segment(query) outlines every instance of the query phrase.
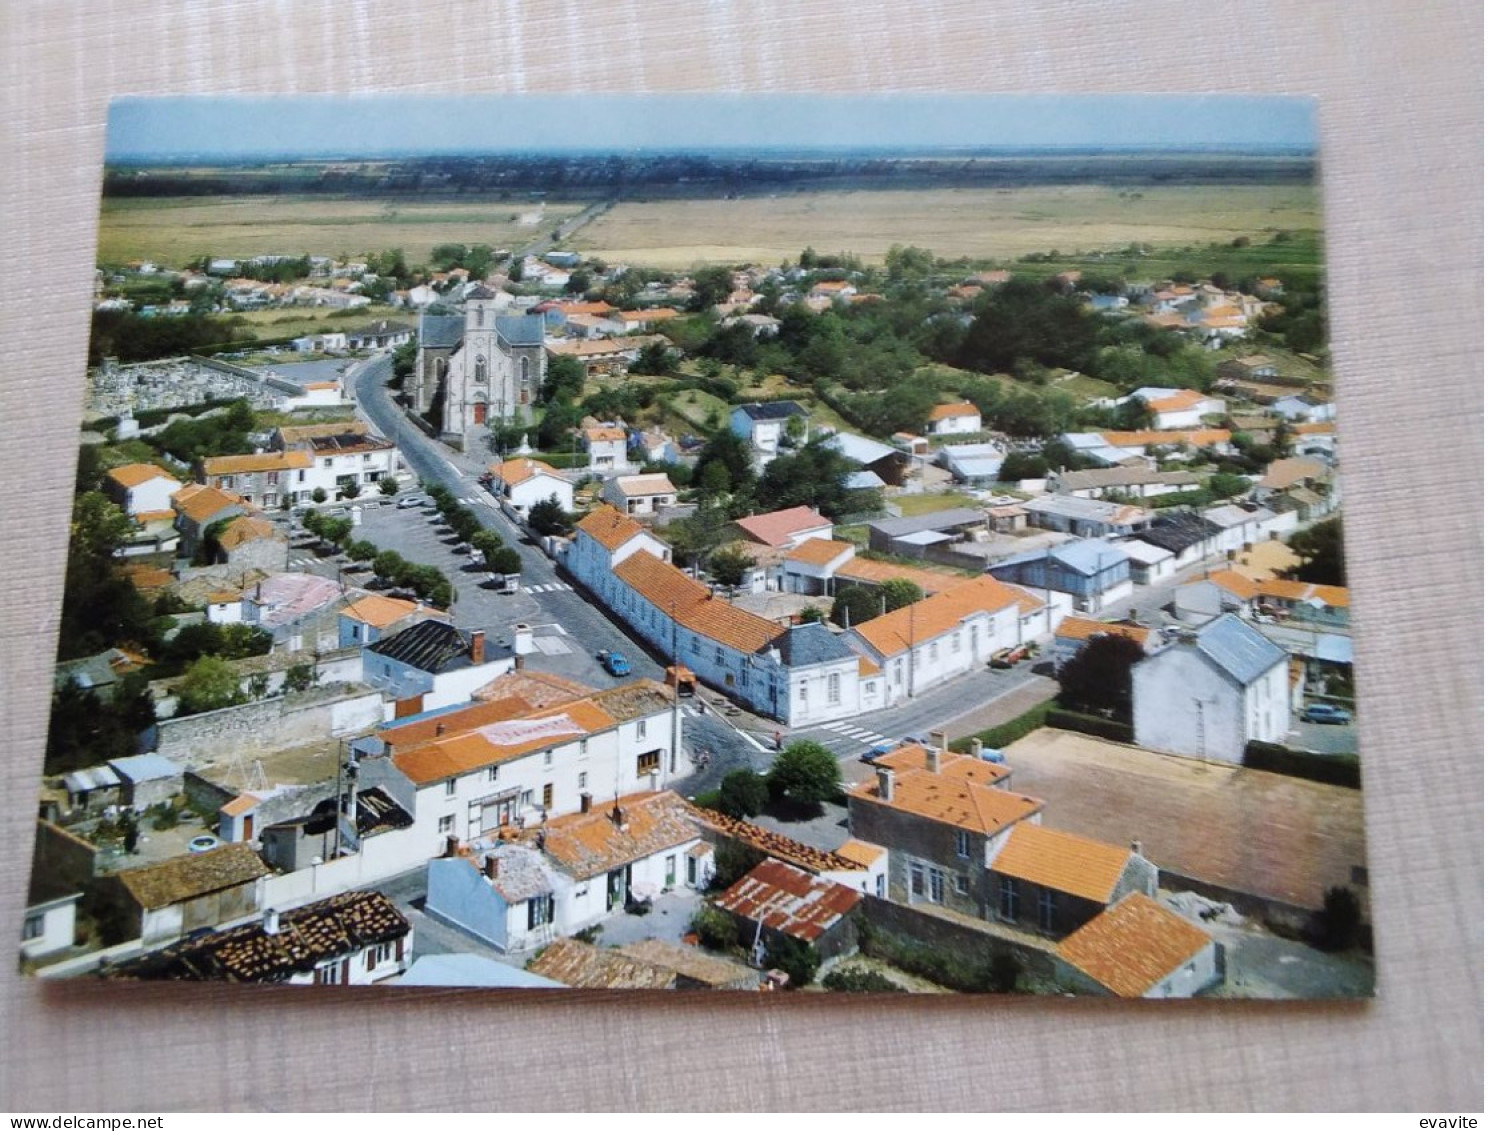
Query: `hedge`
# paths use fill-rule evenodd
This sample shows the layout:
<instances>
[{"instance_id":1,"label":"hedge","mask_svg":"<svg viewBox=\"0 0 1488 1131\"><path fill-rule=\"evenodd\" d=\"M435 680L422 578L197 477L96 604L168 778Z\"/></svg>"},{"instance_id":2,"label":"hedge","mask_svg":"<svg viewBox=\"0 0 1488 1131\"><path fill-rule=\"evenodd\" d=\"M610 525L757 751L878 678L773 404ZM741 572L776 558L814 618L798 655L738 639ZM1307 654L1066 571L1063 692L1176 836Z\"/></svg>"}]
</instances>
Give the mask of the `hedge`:
<instances>
[{"instance_id":1,"label":"hedge","mask_svg":"<svg viewBox=\"0 0 1488 1131\"><path fill-rule=\"evenodd\" d=\"M1243 765L1247 768L1267 771L1308 780L1355 789L1361 789L1359 760L1357 755L1326 755L1312 754L1276 744L1251 740L1245 747Z\"/></svg>"},{"instance_id":2,"label":"hedge","mask_svg":"<svg viewBox=\"0 0 1488 1131\"><path fill-rule=\"evenodd\" d=\"M1105 718L1057 708L1048 711L1046 718L1046 726L1083 733L1117 742L1130 743L1134 742L1134 729L1132 724Z\"/></svg>"},{"instance_id":3,"label":"hedge","mask_svg":"<svg viewBox=\"0 0 1488 1131\"><path fill-rule=\"evenodd\" d=\"M963 754L967 751L973 738L980 740L985 747L1000 749L1047 725L1046 718L1055 705L1052 699L1039 704L1013 719L972 736L956 740L950 745L953 751Z\"/></svg>"}]
</instances>

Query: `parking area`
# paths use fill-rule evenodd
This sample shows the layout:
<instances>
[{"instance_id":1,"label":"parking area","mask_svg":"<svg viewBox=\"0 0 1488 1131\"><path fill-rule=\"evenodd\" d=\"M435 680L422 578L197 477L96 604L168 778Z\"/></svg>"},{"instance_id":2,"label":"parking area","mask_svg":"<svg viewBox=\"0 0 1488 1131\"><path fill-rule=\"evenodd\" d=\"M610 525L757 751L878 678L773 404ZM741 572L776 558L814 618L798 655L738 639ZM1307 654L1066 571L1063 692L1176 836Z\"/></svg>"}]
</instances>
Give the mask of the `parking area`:
<instances>
[{"instance_id":1,"label":"parking area","mask_svg":"<svg viewBox=\"0 0 1488 1131\"><path fill-rule=\"evenodd\" d=\"M1352 720L1345 725L1303 721L1295 717L1287 737L1287 744L1296 748L1324 755L1358 754L1357 728Z\"/></svg>"}]
</instances>

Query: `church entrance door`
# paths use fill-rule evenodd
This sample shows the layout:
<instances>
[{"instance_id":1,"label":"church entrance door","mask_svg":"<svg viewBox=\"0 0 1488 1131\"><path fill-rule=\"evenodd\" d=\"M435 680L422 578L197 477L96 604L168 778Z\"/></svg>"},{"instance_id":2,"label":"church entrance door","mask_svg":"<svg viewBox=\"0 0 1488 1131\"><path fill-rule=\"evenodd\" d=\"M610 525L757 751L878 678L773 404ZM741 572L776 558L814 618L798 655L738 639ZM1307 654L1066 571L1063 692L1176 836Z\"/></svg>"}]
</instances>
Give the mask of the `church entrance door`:
<instances>
[{"instance_id":1,"label":"church entrance door","mask_svg":"<svg viewBox=\"0 0 1488 1131\"><path fill-rule=\"evenodd\" d=\"M474 420L477 425L485 425L487 418L487 404L483 402L476 402L474 406Z\"/></svg>"}]
</instances>

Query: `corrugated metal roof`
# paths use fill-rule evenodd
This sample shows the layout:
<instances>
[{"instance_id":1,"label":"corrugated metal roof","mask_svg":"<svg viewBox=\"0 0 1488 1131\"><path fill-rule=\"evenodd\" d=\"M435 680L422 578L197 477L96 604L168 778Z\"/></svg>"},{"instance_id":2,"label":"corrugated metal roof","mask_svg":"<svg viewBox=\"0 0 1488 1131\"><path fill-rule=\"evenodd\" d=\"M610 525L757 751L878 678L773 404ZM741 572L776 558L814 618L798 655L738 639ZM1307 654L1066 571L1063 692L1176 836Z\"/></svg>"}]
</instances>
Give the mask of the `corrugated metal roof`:
<instances>
[{"instance_id":1,"label":"corrugated metal roof","mask_svg":"<svg viewBox=\"0 0 1488 1131\"><path fill-rule=\"evenodd\" d=\"M1196 635L1196 643L1199 649L1224 671L1243 685L1249 685L1287 657L1286 653L1260 633L1232 614L1225 614L1199 629Z\"/></svg>"},{"instance_id":2,"label":"corrugated metal roof","mask_svg":"<svg viewBox=\"0 0 1488 1131\"><path fill-rule=\"evenodd\" d=\"M429 673L438 673L470 664L469 644L458 630L444 621L426 620L371 645L368 650L377 654Z\"/></svg>"},{"instance_id":3,"label":"corrugated metal roof","mask_svg":"<svg viewBox=\"0 0 1488 1131\"><path fill-rule=\"evenodd\" d=\"M813 942L853 911L861 901L861 894L846 886L819 878L777 860L766 859L716 899L718 906L752 921L761 921L764 926L807 942Z\"/></svg>"},{"instance_id":4,"label":"corrugated metal roof","mask_svg":"<svg viewBox=\"0 0 1488 1131\"><path fill-rule=\"evenodd\" d=\"M140 782L181 776L183 768L158 753L148 753L140 755L110 760L109 765L114 771L133 782Z\"/></svg>"}]
</instances>

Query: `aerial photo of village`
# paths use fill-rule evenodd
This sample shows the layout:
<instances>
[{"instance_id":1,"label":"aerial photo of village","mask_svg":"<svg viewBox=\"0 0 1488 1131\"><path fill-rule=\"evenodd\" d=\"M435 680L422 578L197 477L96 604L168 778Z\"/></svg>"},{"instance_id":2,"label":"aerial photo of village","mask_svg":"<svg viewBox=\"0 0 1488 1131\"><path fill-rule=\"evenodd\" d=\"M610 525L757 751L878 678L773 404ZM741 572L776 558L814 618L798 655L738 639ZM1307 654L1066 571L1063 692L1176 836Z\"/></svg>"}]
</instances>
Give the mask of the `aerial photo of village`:
<instances>
[{"instance_id":1,"label":"aerial photo of village","mask_svg":"<svg viewBox=\"0 0 1488 1131\"><path fill-rule=\"evenodd\" d=\"M70 549L20 966L40 978L407 986L1294 999L1370 996L1374 977L1335 414L1313 105L1306 100L1114 99L1106 137L1087 100L842 101L820 120L806 104L724 114L703 98L607 106L605 100L328 100L301 120L282 103L203 99L116 103L109 123Z\"/></svg>"}]
</instances>

